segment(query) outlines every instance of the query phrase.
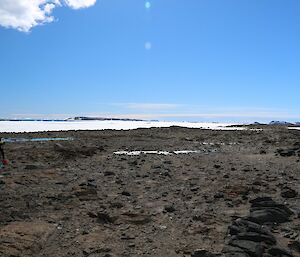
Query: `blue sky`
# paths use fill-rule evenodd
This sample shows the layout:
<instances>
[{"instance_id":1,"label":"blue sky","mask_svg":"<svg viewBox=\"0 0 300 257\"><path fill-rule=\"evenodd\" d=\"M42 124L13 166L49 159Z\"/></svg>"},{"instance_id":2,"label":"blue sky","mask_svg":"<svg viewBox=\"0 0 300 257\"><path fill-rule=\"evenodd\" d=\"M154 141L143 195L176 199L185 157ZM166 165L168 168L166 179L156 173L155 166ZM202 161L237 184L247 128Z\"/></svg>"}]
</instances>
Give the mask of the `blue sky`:
<instances>
[{"instance_id":1,"label":"blue sky","mask_svg":"<svg viewBox=\"0 0 300 257\"><path fill-rule=\"evenodd\" d=\"M52 19L42 25L30 25L29 29L22 29L7 25L0 27L0 75L1 103L0 117L65 117L76 115L132 117L167 120L230 121L243 121L283 119L288 120L300 120L300 75L300 0L151 0L148 9L144 0L99 0L88 8L69 8L65 4L53 8L51 15ZM2 20L0 11L0 25Z\"/></svg>"}]
</instances>

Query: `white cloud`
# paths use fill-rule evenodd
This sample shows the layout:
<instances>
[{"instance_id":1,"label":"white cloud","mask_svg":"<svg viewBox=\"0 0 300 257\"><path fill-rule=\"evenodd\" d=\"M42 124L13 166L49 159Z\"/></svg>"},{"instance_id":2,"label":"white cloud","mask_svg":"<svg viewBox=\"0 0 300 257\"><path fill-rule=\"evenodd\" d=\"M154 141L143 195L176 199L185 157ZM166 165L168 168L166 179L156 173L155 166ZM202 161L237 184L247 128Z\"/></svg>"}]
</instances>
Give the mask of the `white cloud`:
<instances>
[{"instance_id":1,"label":"white cloud","mask_svg":"<svg viewBox=\"0 0 300 257\"><path fill-rule=\"evenodd\" d=\"M175 109L181 106L183 106L178 104L160 103L119 103L115 104L112 104L116 106L121 106L128 109L134 109L142 111L147 110L162 110Z\"/></svg>"},{"instance_id":2,"label":"white cloud","mask_svg":"<svg viewBox=\"0 0 300 257\"><path fill-rule=\"evenodd\" d=\"M147 110L158 110L173 109L178 107L180 106L176 104L160 103L128 103L126 107L130 109Z\"/></svg>"},{"instance_id":3,"label":"white cloud","mask_svg":"<svg viewBox=\"0 0 300 257\"><path fill-rule=\"evenodd\" d=\"M54 18L52 14L53 9L62 5L63 4L72 8L77 9L89 7L95 4L97 0L0 0L0 26L8 28L12 28L21 31L26 32L30 31L34 27L46 23L53 22Z\"/></svg>"},{"instance_id":4,"label":"white cloud","mask_svg":"<svg viewBox=\"0 0 300 257\"><path fill-rule=\"evenodd\" d=\"M65 3L70 7L74 9L86 8L92 6L96 3L96 0L65 0Z\"/></svg>"}]
</instances>

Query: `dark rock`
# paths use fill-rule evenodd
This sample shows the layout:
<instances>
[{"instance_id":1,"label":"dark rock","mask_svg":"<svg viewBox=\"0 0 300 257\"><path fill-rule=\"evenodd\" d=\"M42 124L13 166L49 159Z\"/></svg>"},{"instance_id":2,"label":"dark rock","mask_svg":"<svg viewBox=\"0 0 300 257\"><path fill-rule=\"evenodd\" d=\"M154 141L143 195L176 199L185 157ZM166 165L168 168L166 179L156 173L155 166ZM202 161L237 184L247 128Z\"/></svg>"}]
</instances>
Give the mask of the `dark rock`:
<instances>
[{"instance_id":1,"label":"dark rock","mask_svg":"<svg viewBox=\"0 0 300 257\"><path fill-rule=\"evenodd\" d=\"M289 220L285 213L279 209L271 208L270 209L256 210L251 211L249 218L251 220L255 222L260 224L269 223L283 223L288 221Z\"/></svg>"},{"instance_id":2,"label":"dark rock","mask_svg":"<svg viewBox=\"0 0 300 257\"><path fill-rule=\"evenodd\" d=\"M268 252L270 255L275 256L286 256L293 257L293 255L289 252L284 249L277 247L273 247L269 249Z\"/></svg>"},{"instance_id":3,"label":"dark rock","mask_svg":"<svg viewBox=\"0 0 300 257\"><path fill-rule=\"evenodd\" d=\"M93 182L88 182L87 185L87 187L96 188L97 188L97 185Z\"/></svg>"},{"instance_id":4,"label":"dark rock","mask_svg":"<svg viewBox=\"0 0 300 257\"><path fill-rule=\"evenodd\" d=\"M229 245L240 248L241 249L251 256L255 257L259 257L262 256L264 248L262 244L259 242L255 242L247 240L230 240Z\"/></svg>"},{"instance_id":5,"label":"dark rock","mask_svg":"<svg viewBox=\"0 0 300 257\"><path fill-rule=\"evenodd\" d=\"M232 238L232 239L245 240L251 241L254 242L264 242L272 245L275 244L276 244L276 240L274 236L271 235L261 234L253 232L248 232L244 233L240 233Z\"/></svg>"},{"instance_id":6,"label":"dark rock","mask_svg":"<svg viewBox=\"0 0 300 257\"><path fill-rule=\"evenodd\" d=\"M128 212L130 213L124 213L121 215L125 216L125 221L132 224L137 225L144 225L152 221L150 215L142 214L132 213Z\"/></svg>"},{"instance_id":7,"label":"dark rock","mask_svg":"<svg viewBox=\"0 0 300 257\"><path fill-rule=\"evenodd\" d=\"M194 251L191 255L191 257L212 257L220 255L218 254L212 253L204 249L198 249Z\"/></svg>"},{"instance_id":8,"label":"dark rock","mask_svg":"<svg viewBox=\"0 0 300 257\"><path fill-rule=\"evenodd\" d=\"M134 240L135 238L135 237L131 235L127 235L126 233L122 233L121 240L127 240L125 241L130 240Z\"/></svg>"},{"instance_id":9,"label":"dark rock","mask_svg":"<svg viewBox=\"0 0 300 257\"><path fill-rule=\"evenodd\" d=\"M256 223L262 224L267 223L281 223L285 222L289 220L289 218L293 213L288 207L282 204L279 204L275 202L269 197L260 197L250 201L251 204L250 215L248 219Z\"/></svg>"},{"instance_id":10,"label":"dark rock","mask_svg":"<svg viewBox=\"0 0 300 257\"><path fill-rule=\"evenodd\" d=\"M200 187L196 186L194 188L193 186L190 190L192 191L190 192L195 192L199 191Z\"/></svg>"},{"instance_id":11,"label":"dark rock","mask_svg":"<svg viewBox=\"0 0 300 257\"><path fill-rule=\"evenodd\" d=\"M292 149L296 149L294 150L300 149L300 142L295 142L293 145L294 148Z\"/></svg>"},{"instance_id":12,"label":"dark rock","mask_svg":"<svg viewBox=\"0 0 300 257\"><path fill-rule=\"evenodd\" d=\"M28 164L30 165L26 165L25 168L27 170L34 170L40 168L36 165Z\"/></svg>"},{"instance_id":13,"label":"dark rock","mask_svg":"<svg viewBox=\"0 0 300 257\"><path fill-rule=\"evenodd\" d=\"M288 246L293 250L298 251L296 252L300 253L300 242L298 241L293 241L291 242L290 242Z\"/></svg>"},{"instance_id":14,"label":"dark rock","mask_svg":"<svg viewBox=\"0 0 300 257\"><path fill-rule=\"evenodd\" d=\"M262 186L262 182L259 180L255 180L252 184L256 186Z\"/></svg>"},{"instance_id":15,"label":"dark rock","mask_svg":"<svg viewBox=\"0 0 300 257\"><path fill-rule=\"evenodd\" d=\"M111 203L110 205L112 208L116 208L119 209L125 206L123 205L125 204L118 202L113 202L115 203Z\"/></svg>"},{"instance_id":16,"label":"dark rock","mask_svg":"<svg viewBox=\"0 0 300 257\"><path fill-rule=\"evenodd\" d=\"M134 166L138 165L138 161L136 160L129 162L129 164Z\"/></svg>"},{"instance_id":17,"label":"dark rock","mask_svg":"<svg viewBox=\"0 0 300 257\"><path fill-rule=\"evenodd\" d=\"M195 215L191 218L195 221L199 221L204 222L207 218L204 217L200 215Z\"/></svg>"},{"instance_id":18,"label":"dark rock","mask_svg":"<svg viewBox=\"0 0 300 257\"><path fill-rule=\"evenodd\" d=\"M284 230L287 231L283 233L283 235L285 238L296 239L298 237L298 233L295 232L291 230Z\"/></svg>"},{"instance_id":19,"label":"dark rock","mask_svg":"<svg viewBox=\"0 0 300 257\"><path fill-rule=\"evenodd\" d=\"M283 188L283 189L281 193L281 196L284 198L295 198L298 194L298 192L291 188L287 187Z\"/></svg>"},{"instance_id":20,"label":"dark rock","mask_svg":"<svg viewBox=\"0 0 300 257\"><path fill-rule=\"evenodd\" d=\"M92 218L96 218L98 223L105 224L114 223L114 222L116 219L110 216L108 213L104 212L100 212L96 213L92 212L88 212L88 216Z\"/></svg>"},{"instance_id":21,"label":"dark rock","mask_svg":"<svg viewBox=\"0 0 300 257\"><path fill-rule=\"evenodd\" d=\"M81 187L86 187L87 184L84 182L83 182L78 185Z\"/></svg>"},{"instance_id":22,"label":"dark rock","mask_svg":"<svg viewBox=\"0 0 300 257\"><path fill-rule=\"evenodd\" d=\"M251 205L250 212L250 216L246 218L239 218L235 220L229 228L229 234L230 236L228 244L224 248L222 252L225 253L225 257L269 257L274 256L287 257L291 257L291 254L287 251L276 246L276 239L266 226L265 228L262 224L274 222L278 223L287 221L292 212L287 206L275 202L269 197L260 197L250 201Z\"/></svg>"},{"instance_id":23,"label":"dark rock","mask_svg":"<svg viewBox=\"0 0 300 257\"><path fill-rule=\"evenodd\" d=\"M116 174L114 172L110 171L105 171L104 174L104 176L113 176Z\"/></svg>"},{"instance_id":24,"label":"dark rock","mask_svg":"<svg viewBox=\"0 0 300 257\"><path fill-rule=\"evenodd\" d=\"M230 245L226 245L223 250L222 252L225 254L225 257L250 257L250 255L245 252L245 251L238 247L235 247Z\"/></svg>"},{"instance_id":25,"label":"dark rock","mask_svg":"<svg viewBox=\"0 0 300 257\"><path fill-rule=\"evenodd\" d=\"M103 256L112 256L109 254L107 255L108 252L111 252L111 249L109 248L100 248L96 249L90 248L92 249L85 249L83 250L83 254L86 256L94 256L94 254L97 254L97 256L99 256L98 254L104 253L106 254L104 255L100 255Z\"/></svg>"},{"instance_id":26,"label":"dark rock","mask_svg":"<svg viewBox=\"0 0 300 257\"><path fill-rule=\"evenodd\" d=\"M97 218L97 214L93 212L88 212L88 216L92 218Z\"/></svg>"},{"instance_id":27,"label":"dark rock","mask_svg":"<svg viewBox=\"0 0 300 257\"><path fill-rule=\"evenodd\" d=\"M224 193L220 192L219 192L215 194L214 197L216 199L224 198Z\"/></svg>"},{"instance_id":28,"label":"dark rock","mask_svg":"<svg viewBox=\"0 0 300 257\"><path fill-rule=\"evenodd\" d=\"M278 149L277 152L280 156L284 157L288 157L295 156L296 154L295 150L291 149L284 149L286 150L282 149Z\"/></svg>"},{"instance_id":29,"label":"dark rock","mask_svg":"<svg viewBox=\"0 0 300 257\"><path fill-rule=\"evenodd\" d=\"M229 226L229 231L231 235L236 235L240 233L244 233L251 232L259 234L267 235L268 236L272 236L271 232L269 230L258 224L245 219L240 218L236 220L235 220L231 226Z\"/></svg>"},{"instance_id":30,"label":"dark rock","mask_svg":"<svg viewBox=\"0 0 300 257\"><path fill-rule=\"evenodd\" d=\"M80 189L75 191L75 195L81 200L93 200L97 199L97 190L94 188L82 188L84 189Z\"/></svg>"},{"instance_id":31,"label":"dark rock","mask_svg":"<svg viewBox=\"0 0 300 257\"><path fill-rule=\"evenodd\" d=\"M125 196L132 196L130 195L132 194L127 191L123 191L121 194Z\"/></svg>"},{"instance_id":32,"label":"dark rock","mask_svg":"<svg viewBox=\"0 0 300 257\"><path fill-rule=\"evenodd\" d=\"M245 252L241 251L243 252L232 251L234 252L229 252L225 253L225 257L250 257L250 255Z\"/></svg>"},{"instance_id":33,"label":"dark rock","mask_svg":"<svg viewBox=\"0 0 300 257\"><path fill-rule=\"evenodd\" d=\"M175 212L175 209L173 205L167 205L167 207L166 205L164 209L165 211L170 213Z\"/></svg>"},{"instance_id":34,"label":"dark rock","mask_svg":"<svg viewBox=\"0 0 300 257\"><path fill-rule=\"evenodd\" d=\"M100 223L105 224L114 223L115 219L110 216L109 214L100 212L101 213L97 213L97 222Z\"/></svg>"}]
</instances>

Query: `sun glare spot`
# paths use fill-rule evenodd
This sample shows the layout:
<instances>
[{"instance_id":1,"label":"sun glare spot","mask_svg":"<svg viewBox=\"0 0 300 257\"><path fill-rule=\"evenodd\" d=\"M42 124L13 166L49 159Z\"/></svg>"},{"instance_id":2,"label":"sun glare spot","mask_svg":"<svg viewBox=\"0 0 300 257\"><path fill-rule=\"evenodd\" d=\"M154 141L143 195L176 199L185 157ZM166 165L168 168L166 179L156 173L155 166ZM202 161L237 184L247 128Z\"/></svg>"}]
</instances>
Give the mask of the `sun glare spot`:
<instances>
[{"instance_id":1,"label":"sun glare spot","mask_svg":"<svg viewBox=\"0 0 300 257\"><path fill-rule=\"evenodd\" d=\"M148 9L152 8L151 7L151 4L148 0L145 4L145 8Z\"/></svg>"},{"instance_id":2,"label":"sun glare spot","mask_svg":"<svg viewBox=\"0 0 300 257\"><path fill-rule=\"evenodd\" d=\"M152 48L152 43L150 42L146 42L145 45L145 49L147 50L151 50Z\"/></svg>"}]
</instances>

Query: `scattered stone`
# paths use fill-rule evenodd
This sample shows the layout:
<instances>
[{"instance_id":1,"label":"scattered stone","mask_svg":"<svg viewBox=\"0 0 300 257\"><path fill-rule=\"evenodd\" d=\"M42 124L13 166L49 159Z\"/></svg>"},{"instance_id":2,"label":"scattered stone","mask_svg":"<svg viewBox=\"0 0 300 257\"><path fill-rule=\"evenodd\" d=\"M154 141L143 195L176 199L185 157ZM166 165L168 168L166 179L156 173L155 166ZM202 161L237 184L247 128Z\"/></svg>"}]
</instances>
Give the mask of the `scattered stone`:
<instances>
[{"instance_id":1,"label":"scattered stone","mask_svg":"<svg viewBox=\"0 0 300 257\"><path fill-rule=\"evenodd\" d=\"M121 237L121 240L134 240L135 238L135 237L131 235L127 235L126 233L123 233Z\"/></svg>"},{"instance_id":2,"label":"scattered stone","mask_svg":"<svg viewBox=\"0 0 300 257\"><path fill-rule=\"evenodd\" d=\"M122 214L123 218L125 221L126 222L136 225L144 225L152 221L150 215L135 213L127 212Z\"/></svg>"},{"instance_id":3,"label":"scattered stone","mask_svg":"<svg viewBox=\"0 0 300 257\"><path fill-rule=\"evenodd\" d=\"M278 149L277 152L280 156L285 157L289 157L294 156L296 155L296 151L292 149Z\"/></svg>"},{"instance_id":4,"label":"scattered stone","mask_svg":"<svg viewBox=\"0 0 300 257\"><path fill-rule=\"evenodd\" d=\"M298 251L296 252L300 253L300 241L291 241L288 246L293 250Z\"/></svg>"},{"instance_id":5,"label":"scattered stone","mask_svg":"<svg viewBox=\"0 0 300 257\"><path fill-rule=\"evenodd\" d=\"M96 186L95 182L88 182L87 185L88 186L86 187L97 188L97 184Z\"/></svg>"},{"instance_id":6,"label":"scattered stone","mask_svg":"<svg viewBox=\"0 0 300 257\"><path fill-rule=\"evenodd\" d=\"M191 189L191 192L195 192L199 191L200 187L196 186L192 187L191 187L190 191Z\"/></svg>"},{"instance_id":7,"label":"scattered stone","mask_svg":"<svg viewBox=\"0 0 300 257\"><path fill-rule=\"evenodd\" d=\"M110 171L105 171L104 174L104 176L113 176L116 174L114 172Z\"/></svg>"},{"instance_id":8,"label":"scattered stone","mask_svg":"<svg viewBox=\"0 0 300 257\"><path fill-rule=\"evenodd\" d=\"M175 209L173 205L168 205L166 206L165 206L164 210L166 211L164 212L169 212L170 213L175 212Z\"/></svg>"},{"instance_id":9,"label":"scattered stone","mask_svg":"<svg viewBox=\"0 0 300 257\"><path fill-rule=\"evenodd\" d=\"M125 196L132 196L130 195L132 194L127 191L123 191L121 194Z\"/></svg>"},{"instance_id":10,"label":"scattered stone","mask_svg":"<svg viewBox=\"0 0 300 257\"><path fill-rule=\"evenodd\" d=\"M30 165L26 165L25 168L27 170L35 170L39 168L37 165L29 164Z\"/></svg>"},{"instance_id":11,"label":"scattered stone","mask_svg":"<svg viewBox=\"0 0 300 257\"><path fill-rule=\"evenodd\" d=\"M116 218L112 218L109 214L101 212L100 212L98 213L97 214L97 222L103 224L109 224L114 223L115 219Z\"/></svg>"},{"instance_id":12,"label":"scattered stone","mask_svg":"<svg viewBox=\"0 0 300 257\"><path fill-rule=\"evenodd\" d=\"M97 190L94 188L83 188L76 190L74 194L81 200L93 200L97 199Z\"/></svg>"},{"instance_id":13,"label":"scattered stone","mask_svg":"<svg viewBox=\"0 0 300 257\"><path fill-rule=\"evenodd\" d=\"M123 205L125 204L118 202L114 202L110 204L111 208L114 208L119 209L125 206Z\"/></svg>"},{"instance_id":14,"label":"scattered stone","mask_svg":"<svg viewBox=\"0 0 300 257\"><path fill-rule=\"evenodd\" d=\"M283 233L283 236L286 238L294 239L298 238L298 233L297 233L293 231L285 231L287 232Z\"/></svg>"},{"instance_id":15,"label":"scattered stone","mask_svg":"<svg viewBox=\"0 0 300 257\"><path fill-rule=\"evenodd\" d=\"M223 194L225 193L219 192L215 194L214 197L216 199L224 198L225 195Z\"/></svg>"},{"instance_id":16,"label":"scattered stone","mask_svg":"<svg viewBox=\"0 0 300 257\"><path fill-rule=\"evenodd\" d=\"M295 198L298 194L298 192L291 188L287 187L286 187L282 189L281 196L284 198Z\"/></svg>"}]
</instances>

